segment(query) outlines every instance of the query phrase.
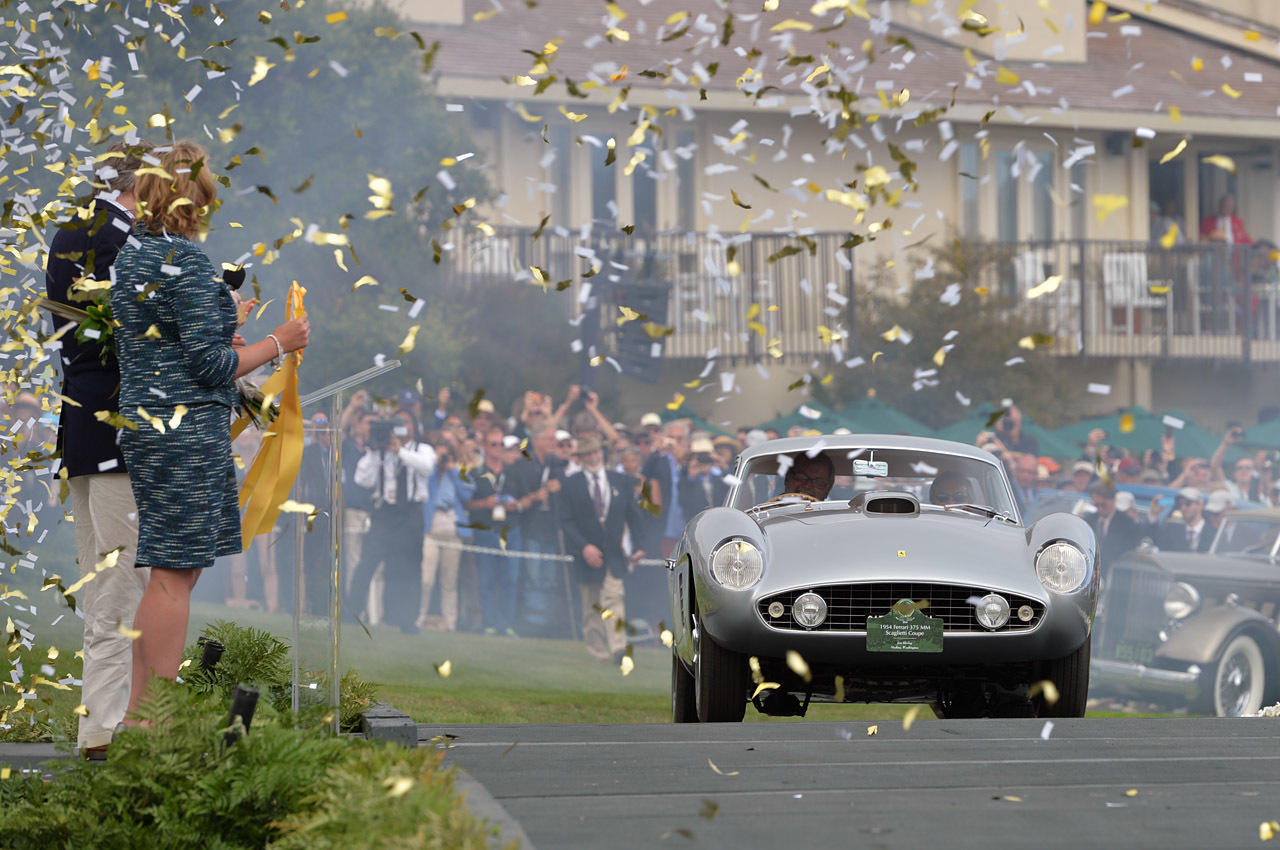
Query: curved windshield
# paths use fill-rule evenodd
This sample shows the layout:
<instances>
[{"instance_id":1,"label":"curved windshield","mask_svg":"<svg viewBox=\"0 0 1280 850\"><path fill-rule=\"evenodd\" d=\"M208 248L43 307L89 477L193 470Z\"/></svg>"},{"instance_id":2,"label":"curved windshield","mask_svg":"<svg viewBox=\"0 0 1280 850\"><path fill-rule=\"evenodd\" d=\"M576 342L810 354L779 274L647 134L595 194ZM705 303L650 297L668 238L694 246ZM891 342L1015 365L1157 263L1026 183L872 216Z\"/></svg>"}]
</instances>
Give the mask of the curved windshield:
<instances>
[{"instance_id":1,"label":"curved windshield","mask_svg":"<svg viewBox=\"0 0 1280 850\"><path fill-rule=\"evenodd\" d=\"M1280 537L1280 520L1252 517L1241 517L1237 518L1227 518L1215 541L1213 553L1221 554L1255 555L1268 557L1274 554L1278 537Z\"/></svg>"},{"instance_id":2,"label":"curved windshield","mask_svg":"<svg viewBox=\"0 0 1280 850\"><path fill-rule=\"evenodd\" d=\"M751 459L739 470L731 499L731 506L744 510L775 500L830 501L851 499L864 492L892 490L910 492L923 504L941 505L970 504L983 506L1014 516L1012 495L1003 471L995 464L972 458L936 452L910 449L827 449L810 458L806 452L763 455Z\"/></svg>"}]
</instances>

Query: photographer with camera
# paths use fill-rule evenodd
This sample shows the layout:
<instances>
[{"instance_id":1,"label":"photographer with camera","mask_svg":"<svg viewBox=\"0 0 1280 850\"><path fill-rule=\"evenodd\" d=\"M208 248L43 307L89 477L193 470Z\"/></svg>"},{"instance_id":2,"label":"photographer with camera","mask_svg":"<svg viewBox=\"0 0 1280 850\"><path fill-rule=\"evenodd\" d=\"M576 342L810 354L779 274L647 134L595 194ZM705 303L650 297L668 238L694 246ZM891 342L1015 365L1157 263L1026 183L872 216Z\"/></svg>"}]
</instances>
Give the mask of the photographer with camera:
<instances>
[{"instance_id":1,"label":"photographer with camera","mask_svg":"<svg viewBox=\"0 0 1280 850\"><path fill-rule=\"evenodd\" d=\"M1259 501L1255 480L1257 471L1254 459L1248 456L1239 458L1232 467L1231 477L1227 478L1224 469L1224 458L1230 448L1240 443L1244 436L1244 428L1239 422L1232 422L1227 424L1227 429L1223 439L1210 459L1211 476L1214 483L1223 485L1233 500L1237 504Z\"/></svg>"},{"instance_id":2,"label":"photographer with camera","mask_svg":"<svg viewBox=\"0 0 1280 850\"><path fill-rule=\"evenodd\" d=\"M370 527L362 548L362 556L349 590L346 610L353 616L364 607L374 573L379 565L383 565L383 620L407 634L416 634L422 575L422 550L425 527L422 504L429 500L430 488L429 477L435 467L436 455L430 445L418 441L416 423L411 413L402 409L394 417L370 420L368 448L357 464L353 480L356 485L372 489Z\"/></svg>"},{"instance_id":3,"label":"photographer with camera","mask_svg":"<svg viewBox=\"0 0 1280 850\"><path fill-rule=\"evenodd\" d=\"M499 549L504 541L510 547L519 536L518 517L513 516L520 508L508 482L509 451L505 445L505 434L501 428L494 427L483 432L483 468L472 472L475 488L471 498L465 502L469 523L475 531L473 544L490 549ZM482 552L476 558L479 575L483 625L486 634L497 634L515 637L519 560L504 553Z\"/></svg>"}]
</instances>

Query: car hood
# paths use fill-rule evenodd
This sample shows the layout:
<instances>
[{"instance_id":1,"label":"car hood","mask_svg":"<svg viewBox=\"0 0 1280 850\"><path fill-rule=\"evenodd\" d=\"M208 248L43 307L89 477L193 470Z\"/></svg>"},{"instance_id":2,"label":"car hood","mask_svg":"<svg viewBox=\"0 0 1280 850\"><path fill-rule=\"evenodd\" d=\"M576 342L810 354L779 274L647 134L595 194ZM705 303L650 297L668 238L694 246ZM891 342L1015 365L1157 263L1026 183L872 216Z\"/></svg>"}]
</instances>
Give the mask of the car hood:
<instances>
[{"instance_id":1,"label":"car hood","mask_svg":"<svg viewBox=\"0 0 1280 850\"><path fill-rule=\"evenodd\" d=\"M1148 552L1135 552L1130 557L1133 561L1154 563L1171 573L1177 580L1240 583L1275 585L1280 584L1280 569L1267 559L1255 559L1241 556L1152 550Z\"/></svg>"},{"instance_id":2,"label":"car hood","mask_svg":"<svg viewBox=\"0 0 1280 850\"><path fill-rule=\"evenodd\" d=\"M764 517L758 520L765 547L765 583L772 589L839 581L928 581L972 584L993 588L1003 588L1043 598L1045 591L1035 575L1029 529L957 510L947 513L928 511L913 515L871 514L849 511L799 511Z\"/></svg>"}]
</instances>

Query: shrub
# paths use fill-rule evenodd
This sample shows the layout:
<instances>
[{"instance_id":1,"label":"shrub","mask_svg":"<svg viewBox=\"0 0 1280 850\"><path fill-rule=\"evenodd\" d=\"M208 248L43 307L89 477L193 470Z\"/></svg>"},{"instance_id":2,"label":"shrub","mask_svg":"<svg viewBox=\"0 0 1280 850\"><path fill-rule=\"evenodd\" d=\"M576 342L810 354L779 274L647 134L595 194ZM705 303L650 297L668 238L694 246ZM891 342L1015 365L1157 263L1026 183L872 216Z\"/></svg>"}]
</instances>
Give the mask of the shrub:
<instances>
[{"instance_id":1,"label":"shrub","mask_svg":"<svg viewBox=\"0 0 1280 850\"><path fill-rule=\"evenodd\" d=\"M392 745L333 736L318 728L294 728L279 716L254 721L251 732L229 746L222 740L228 703L219 695L159 680L139 714L154 727L130 730L117 737L106 765L72 761L49 781L35 775L0 781L0 834L13 849L95 848L163 850L194 847L228 850L243 848L418 847L485 847L490 831L460 804L453 786L453 769L444 768L437 750L403 750Z\"/></svg>"}]
</instances>

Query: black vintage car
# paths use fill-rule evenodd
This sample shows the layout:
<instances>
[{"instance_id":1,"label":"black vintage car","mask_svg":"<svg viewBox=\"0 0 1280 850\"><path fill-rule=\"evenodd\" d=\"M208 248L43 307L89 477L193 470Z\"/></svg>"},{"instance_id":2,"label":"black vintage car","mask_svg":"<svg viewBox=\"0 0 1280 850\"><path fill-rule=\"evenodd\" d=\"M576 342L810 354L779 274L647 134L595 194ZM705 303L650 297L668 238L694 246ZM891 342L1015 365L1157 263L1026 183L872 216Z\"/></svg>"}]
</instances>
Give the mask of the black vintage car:
<instances>
[{"instance_id":1,"label":"black vintage car","mask_svg":"<svg viewBox=\"0 0 1280 850\"><path fill-rule=\"evenodd\" d=\"M1170 709L1188 708L1195 713L1232 717L1252 714L1280 697L1280 509L1235 511L1226 515L1209 553L1162 552L1147 544L1118 560L1103 577L1103 591L1093 634L1090 696L1124 696L1144 700Z\"/></svg>"}]
</instances>

